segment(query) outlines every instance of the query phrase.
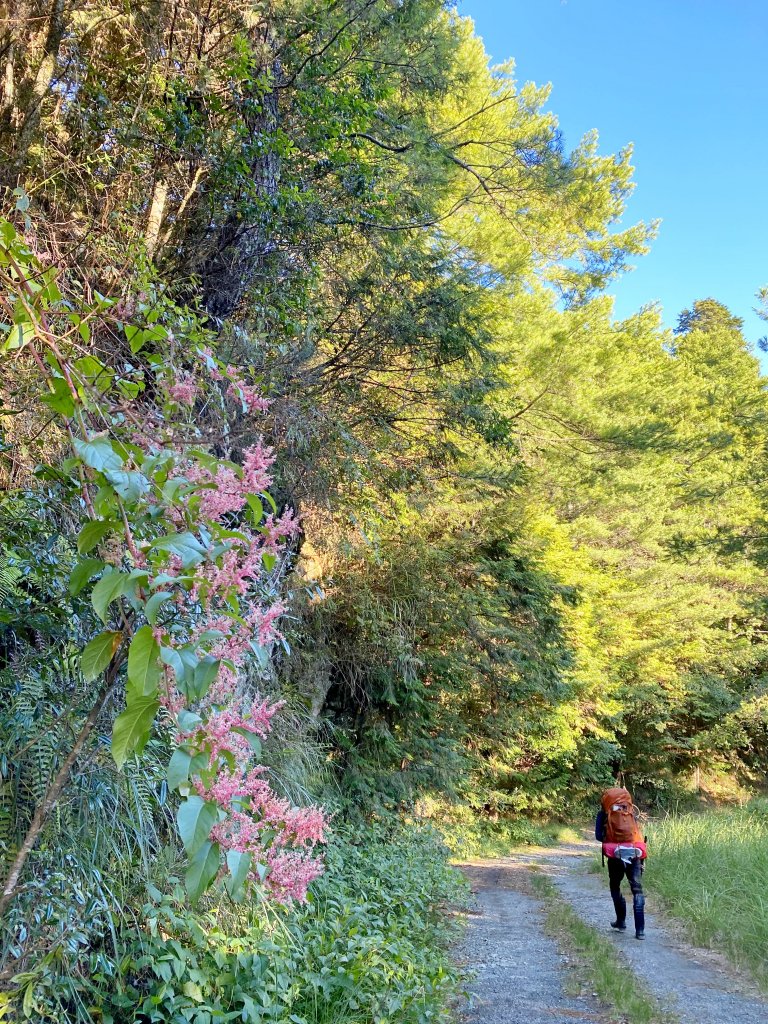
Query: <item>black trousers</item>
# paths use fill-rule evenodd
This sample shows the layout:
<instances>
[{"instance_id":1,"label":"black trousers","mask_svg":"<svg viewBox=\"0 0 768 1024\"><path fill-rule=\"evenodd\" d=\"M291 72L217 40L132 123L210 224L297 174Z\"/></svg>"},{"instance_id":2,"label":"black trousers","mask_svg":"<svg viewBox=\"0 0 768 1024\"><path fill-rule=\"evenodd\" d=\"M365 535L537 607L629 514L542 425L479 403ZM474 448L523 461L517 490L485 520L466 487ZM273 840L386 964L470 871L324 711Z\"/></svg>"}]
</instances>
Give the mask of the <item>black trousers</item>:
<instances>
[{"instance_id":1,"label":"black trousers","mask_svg":"<svg viewBox=\"0 0 768 1024\"><path fill-rule=\"evenodd\" d=\"M624 876L628 879L633 900L633 911L635 928L636 932L644 932L644 906L645 902L642 885L642 860L638 857L628 864L617 858L609 857L608 862L609 881L610 891L614 905L618 924L624 924L626 917L626 902L621 892L621 886Z\"/></svg>"}]
</instances>

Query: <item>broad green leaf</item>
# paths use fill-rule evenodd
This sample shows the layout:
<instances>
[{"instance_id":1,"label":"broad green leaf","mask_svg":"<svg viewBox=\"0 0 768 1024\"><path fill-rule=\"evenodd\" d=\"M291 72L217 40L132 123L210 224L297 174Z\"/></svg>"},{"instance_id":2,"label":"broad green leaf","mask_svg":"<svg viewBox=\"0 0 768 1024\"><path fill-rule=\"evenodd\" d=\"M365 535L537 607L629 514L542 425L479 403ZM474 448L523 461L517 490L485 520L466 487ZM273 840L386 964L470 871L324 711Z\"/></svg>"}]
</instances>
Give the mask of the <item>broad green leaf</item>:
<instances>
[{"instance_id":1,"label":"broad green leaf","mask_svg":"<svg viewBox=\"0 0 768 1024\"><path fill-rule=\"evenodd\" d=\"M0 351L2 353L22 348L31 341L32 341L35 335L35 327L31 322L27 321L26 322L13 324L7 334L4 341L0 342Z\"/></svg>"},{"instance_id":2,"label":"broad green leaf","mask_svg":"<svg viewBox=\"0 0 768 1024\"><path fill-rule=\"evenodd\" d=\"M118 716L113 725L112 742L112 754L118 768L122 767L127 757L133 752L141 753L149 737L150 731L160 702L150 697L137 697L131 701L124 711Z\"/></svg>"},{"instance_id":3,"label":"broad green leaf","mask_svg":"<svg viewBox=\"0 0 768 1024\"><path fill-rule=\"evenodd\" d=\"M182 801L177 814L177 821L179 833L188 855L193 856L204 842L208 839L211 829L216 822L218 817L216 804L210 801L206 802L199 795L195 794Z\"/></svg>"},{"instance_id":4,"label":"broad green leaf","mask_svg":"<svg viewBox=\"0 0 768 1024\"><path fill-rule=\"evenodd\" d=\"M93 497L93 503L94 509L98 515L108 519L116 513L118 507L116 493L109 483L101 486Z\"/></svg>"},{"instance_id":5,"label":"broad green leaf","mask_svg":"<svg viewBox=\"0 0 768 1024\"><path fill-rule=\"evenodd\" d=\"M264 552L262 556L262 562L267 572L271 572L275 565L277 560L275 555L268 552Z\"/></svg>"},{"instance_id":6,"label":"broad green leaf","mask_svg":"<svg viewBox=\"0 0 768 1024\"><path fill-rule=\"evenodd\" d=\"M114 375L114 371L106 366L99 360L92 356L85 356L76 360L74 365L79 374L101 393L105 393L110 389ZM88 336L83 339L87 341L90 336L90 330L87 323L82 322L77 328L84 337L83 328Z\"/></svg>"},{"instance_id":7,"label":"broad green leaf","mask_svg":"<svg viewBox=\"0 0 768 1024\"><path fill-rule=\"evenodd\" d=\"M139 352L147 340L144 330L134 325L126 324L124 330L132 353L135 354Z\"/></svg>"},{"instance_id":8,"label":"broad green leaf","mask_svg":"<svg viewBox=\"0 0 768 1024\"><path fill-rule=\"evenodd\" d=\"M41 401L48 407L54 411L66 417L70 417L74 414L75 406L75 401L71 391L68 385L64 379L60 377L50 377L48 380L50 391L41 397Z\"/></svg>"},{"instance_id":9,"label":"broad green leaf","mask_svg":"<svg viewBox=\"0 0 768 1024\"><path fill-rule=\"evenodd\" d=\"M195 700L201 700L207 693L211 685L218 673L221 661L210 656L205 656L194 669L193 679L190 696Z\"/></svg>"},{"instance_id":10,"label":"broad green leaf","mask_svg":"<svg viewBox=\"0 0 768 1024\"><path fill-rule=\"evenodd\" d=\"M120 643L122 636L120 632L107 631L100 634L88 643L81 654L81 669L83 676L86 681L92 680L99 676L109 664Z\"/></svg>"},{"instance_id":11,"label":"broad green leaf","mask_svg":"<svg viewBox=\"0 0 768 1024\"><path fill-rule=\"evenodd\" d=\"M247 502L252 514L253 521L258 527L264 518L264 510L263 503L257 495L249 494L246 497Z\"/></svg>"},{"instance_id":12,"label":"broad green leaf","mask_svg":"<svg viewBox=\"0 0 768 1024\"><path fill-rule=\"evenodd\" d=\"M185 733L191 733L202 724L202 718L197 714L186 709L179 712L177 719L180 730Z\"/></svg>"},{"instance_id":13,"label":"broad green leaf","mask_svg":"<svg viewBox=\"0 0 768 1024\"><path fill-rule=\"evenodd\" d=\"M119 524L113 520L94 520L85 524L78 536L77 545L79 554L85 554L96 546L105 537L116 529Z\"/></svg>"},{"instance_id":14,"label":"broad green leaf","mask_svg":"<svg viewBox=\"0 0 768 1024\"><path fill-rule=\"evenodd\" d=\"M80 592L94 575L104 569L105 565L102 559L92 558L86 558L78 563L70 573L69 590L70 595L75 596Z\"/></svg>"},{"instance_id":15,"label":"broad green leaf","mask_svg":"<svg viewBox=\"0 0 768 1024\"><path fill-rule=\"evenodd\" d=\"M208 841L203 844L191 858L186 875L186 887L191 900L195 903L217 876L220 864L220 849L218 845Z\"/></svg>"},{"instance_id":16,"label":"broad green leaf","mask_svg":"<svg viewBox=\"0 0 768 1024\"><path fill-rule=\"evenodd\" d=\"M106 471L104 476L123 500L130 503L134 503L149 490L150 486L149 482L143 474L133 471L129 471Z\"/></svg>"},{"instance_id":17,"label":"broad green leaf","mask_svg":"<svg viewBox=\"0 0 768 1024\"><path fill-rule=\"evenodd\" d=\"M183 994L194 1002L198 1003L202 1003L205 998L199 984L192 981L188 981L183 984L182 990Z\"/></svg>"},{"instance_id":18,"label":"broad green leaf","mask_svg":"<svg viewBox=\"0 0 768 1024\"><path fill-rule=\"evenodd\" d=\"M173 752L167 770L167 780L169 788L173 791L188 782L192 755L187 751L180 747Z\"/></svg>"},{"instance_id":19,"label":"broad green leaf","mask_svg":"<svg viewBox=\"0 0 768 1024\"><path fill-rule=\"evenodd\" d=\"M229 875L226 881L226 887L232 899L238 901L242 896L243 888L251 868L251 854L232 850L228 850L226 859Z\"/></svg>"},{"instance_id":20,"label":"broad green leaf","mask_svg":"<svg viewBox=\"0 0 768 1024\"><path fill-rule=\"evenodd\" d=\"M107 622L109 605L121 595L124 589L130 582L127 575L121 572L113 570L104 574L94 587L91 596L91 603L96 613L103 622Z\"/></svg>"},{"instance_id":21,"label":"broad green leaf","mask_svg":"<svg viewBox=\"0 0 768 1024\"><path fill-rule=\"evenodd\" d=\"M159 664L160 647L155 638L151 626L145 625L138 630L131 641L128 656L128 665L127 672L129 681L137 692L144 696L150 696L156 692L161 672Z\"/></svg>"},{"instance_id":22,"label":"broad green leaf","mask_svg":"<svg viewBox=\"0 0 768 1024\"><path fill-rule=\"evenodd\" d=\"M206 557L206 550L197 538L190 531L168 535L158 538L152 545L152 550L164 550L176 555L181 559L183 568L189 568L201 562Z\"/></svg>"},{"instance_id":23,"label":"broad green leaf","mask_svg":"<svg viewBox=\"0 0 768 1024\"><path fill-rule=\"evenodd\" d=\"M173 669L178 687L185 695L193 685L194 673L198 664L198 659L192 648L187 647L175 648L162 647L160 653L161 661Z\"/></svg>"},{"instance_id":24,"label":"broad green leaf","mask_svg":"<svg viewBox=\"0 0 768 1024\"><path fill-rule=\"evenodd\" d=\"M98 472L113 471L119 471L123 463L122 457L116 452L108 438L96 436L86 441L75 439L73 443L77 453L84 463Z\"/></svg>"},{"instance_id":25,"label":"broad green leaf","mask_svg":"<svg viewBox=\"0 0 768 1024\"><path fill-rule=\"evenodd\" d=\"M163 603L173 598L173 594L166 591L161 591L153 595L147 602L144 609L145 616L151 624L155 625L157 621L157 616L160 608Z\"/></svg>"}]
</instances>

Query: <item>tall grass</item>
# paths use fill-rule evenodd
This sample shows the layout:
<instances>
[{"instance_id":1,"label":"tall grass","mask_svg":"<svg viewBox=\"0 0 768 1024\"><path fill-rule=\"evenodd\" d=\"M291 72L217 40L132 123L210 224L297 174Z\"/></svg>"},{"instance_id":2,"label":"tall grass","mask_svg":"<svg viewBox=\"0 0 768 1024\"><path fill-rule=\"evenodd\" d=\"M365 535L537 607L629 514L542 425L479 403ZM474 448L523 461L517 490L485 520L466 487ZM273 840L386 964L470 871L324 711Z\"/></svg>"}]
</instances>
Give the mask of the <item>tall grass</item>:
<instances>
[{"instance_id":1,"label":"tall grass","mask_svg":"<svg viewBox=\"0 0 768 1024\"><path fill-rule=\"evenodd\" d=\"M671 816L649 826L650 842L648 887L659 894L670 913L687 924L692 941L722 949L736 963L749 969L761 985L768 987L768 965L765 959L768 939L768 801L756 801L744 808Z\"/></svg>"}]
</instances>

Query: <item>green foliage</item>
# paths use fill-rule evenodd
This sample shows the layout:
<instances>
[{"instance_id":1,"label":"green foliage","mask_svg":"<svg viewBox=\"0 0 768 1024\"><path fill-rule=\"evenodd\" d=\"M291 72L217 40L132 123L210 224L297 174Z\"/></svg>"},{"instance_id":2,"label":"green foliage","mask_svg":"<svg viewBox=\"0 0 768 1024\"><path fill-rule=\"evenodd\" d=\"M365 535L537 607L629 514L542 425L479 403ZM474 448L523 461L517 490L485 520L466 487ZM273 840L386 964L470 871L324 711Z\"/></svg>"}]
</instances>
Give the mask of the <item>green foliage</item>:
<instances>
[{"instance_id":1,"label":"green foliage","mask_svg":"<svg viewBox=\"0 0 768 1024\"><path fill-rule=\"evenodd\" d=\"M305 908L288 914L260 905L211 907L194 912L185 906L183 888L157 881L135 927L122 930L118 957L103 944L81 951L76 984L63 986L55 961L43 964L21 980L38 1020L54 1019L60 1024L90 1020L88 1007L98 1007L102 1019L111 1024L179 1020L295 1021L310 1024L397 1020L409 1024L448 1019L448 1000L458 992L459 979L446 946L452 931L443 914L445 901L462 902L467 883L446 864L446 852L430 830L411 828L405 831L370 830L364 837L342 829L330 844L327 874L316 884L313 899Z\"/></svg>"},{"instance_id":2,"label":"green foliage","mask_svg":"<svg viewBox=\"0 0 768 1024\"><path fill-rule=\"evenodd\" d=\"M252 641L238 701L264 685L290 702L277 744L237 732L290 796L310 799L333 771L333 796L363 831L435 792L462 808L451 840L467 851L544 838L523 815L561 817L603 785L617 761L647 797L661 802L693 769L714 769L753 784L768 767L765 640L767 392L738 320L712 298L695 302L672 335L651 308L621 323L600 292L653 235L653 225L618 226L631 185L630 149L604 156L593 133L567 152L544 89L515 82L509 66L493 68L471 25L435 0L374 0L352 7L321 0L284 0L263 9L238 0L214 0L203 19L191 8L125 3L105 18L102 4L78 0L3 28L0 195L0 477L0 652L3 852L9 865L82 728L93 727L42 829L5 936L5 963L23 969L29 1013L84 1020L110 990L115 1020L128 1020L137 1002L157 1000L147 1017L292 1013L295 1020L420 1020L436 1010L443 954L419 958L436 937L433 910L413 896L425 877L420 867L398 887L382 847L359 849L378 870L366 875L353 841L335 850L313 907L279 919L230 908L223 887L206 910L184 910L173 896L158 905L153 934L115 918L118 906L144 920L136 879L179 870L167 823L177 815L193 898L226 869L228 894L240 900L244 873L265 868L234 848L223 858L211 836L220 816L195 788L212 780L206 751L194 747L218 681L230 669L213 628L198 635L180 610L189 596L210 611L211 582L246 531L264 545L258 594L231 589L218 610L236 631L262 600L292 615L273 648ZM276 459L275 494L248 494L241 512L212 524L200 511L257 440L246 392L254 387L272 400L262 422ZM286 558L272 550L270 522L287 501L301 513L302 532ZM347 969L305 965L299 941ZM75 877L88 910L81 930L68 881ZM26 913L48 885L51 921ZM109 811L118 815L120 843L104 843ZM165 727L172 718L185 741L171 752ZM93 858L82 871L67 828ZM204 365L215 385L199 391L195 370ZM356 905L367 887L379 902ZM131 785L143 798L126 809Z\"/></svg>"},{"instance_id":3,"label":"green foliage","mask_svg":"<svg viewBox=\"0 0 768 1024\"><path fill-rule=\"evenodd\" d=\"M768 974L762 952L768 939L768 911L762 898L762 880L768 867L768 808L763 800L756 800L742 808L681 815L671 815L649 825L652 859L649 880L653 890L659 894L670 913L683 920L693 941L722 949L739 965L748 968L763 986L768 985Z\"/></svg>"}]
</instances>

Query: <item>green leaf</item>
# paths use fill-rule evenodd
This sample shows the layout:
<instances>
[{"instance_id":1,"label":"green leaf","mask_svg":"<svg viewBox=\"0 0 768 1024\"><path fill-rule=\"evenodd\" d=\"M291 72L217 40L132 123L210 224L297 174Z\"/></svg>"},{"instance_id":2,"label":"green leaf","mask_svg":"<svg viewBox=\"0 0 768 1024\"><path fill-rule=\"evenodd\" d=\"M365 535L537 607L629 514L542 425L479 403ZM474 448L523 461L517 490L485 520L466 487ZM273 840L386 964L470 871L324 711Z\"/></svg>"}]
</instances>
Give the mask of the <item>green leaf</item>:
<instances>
[{"instance_id":1,"label":"green leaf","mask_svg":"<svg viewBox=\"0 0 768 1024\"><path fill-rule=\"evenodd\" d=\"M153 595L147 602L144 609L144 612L148 620L152 625L156 624L159 610L162 604L173 598L173 593L162 591Z\"/></svg>"},{"instance_id":2,"label":"green leaf","mask_svg":"<svg viewBox=\"0 0 768 1024\"><path fill-rule=\"evenodd\" d=\"M24 321L26 322L13 324L7 334L5 341L0 344L0 351L2 353L22 348L34 338L35 334L35 327L30 321Z\"/></svg>"},{"instance_id":3,"label":"green leaf","mask_svg":"<svg viewBox=\"0 0 768 1024\"><path fill-rule=\"evenodd\" d=\"M41 401L48 407L54 411L66 417L70 417L74 414L75 406L75 401L68 385L64 379L60 377L52 377L47 380L51 391L41 397Z\"/></svg>"},{"instance_id":4,"label":"green leaf","mask_svg":"<svg viewBox=\"0 0 768 1024\"><path fill-rule=\"evenodd\" d=\"M177 814L177 821L179 833L188 855L193 856L204 842L208 839L211 829L217 820L217 805L211 801L206 802L199 795L195 794L182 801Z\"/></svg>"},{"instance_id":5,"label":"green leaf","mask_svg":"<svg viewBox=\"0 0 768 1024\"><path fill-rule=\"evenodd\" d=\"M96 678L109 664L120 643L122 634L118 632L108 631L98 635L87 644L81 655L81 670L85 680L90 681Z\"/></svg>"},{"instance_id":6,"label":"green leaf","mask_svg":"<svg viewBox=\"0 0 768 1024\"><path fill-rule=\"evenodd\" d=\"M201 562L206 557L206 550L197 538L190 531L168 535L158 538L152 545L152 550L165 550L180 557L184 568L189 568Z\"/></svg>"},{"instance_id":7,"label":"green leaf","mask_svg":"<svg viewBox=\"0 0 768 1024\"><path fill-rule=\"evenodd\" d=\"M267 572L271 572L275 565L277 560L274 554L265 551L262 555L262 562Z\"/></svg>"},{"instance_id":8,"label":"green leaf","mask_svg":"<svg viewBox=\"0 0 768 1024\"><path fill-rule=\"evenodd\" d=\"M174 790L188 782L192 755L187 751L180 747L173 752L167 770L167 781L170 789Z\"/></svg>"},{"instance_id":9,"label":"green leaf","mask_svg":"<svg viewBox=\"0 0 768 1024\"><path fill-rule=\"evenodd\" d=\"M192 981L188 981L183 984L182 990L183 994L194 1002L200 1003L204 1001L204 996L201 988L198 983Z\"/></svg>"},{"instance_id":10,"label":"green leaf","mask_svg":"<svg viewBox=\"0 0 768 1024\"><path fill-rule=\"evenodd\" d=\"M99 360L92 356L85 356L76 360L74 365L79 374L83 377L97 390L103 394L110 389L114 375L114 371L106 366ZM81 322L77 327L84 340L89 340L90 330L87 323Z\"/></svg>"},{"instance_id":11,"label":"green leaf","mask_svg":"<svg viewBox=\"0 0 768 1024\"><path fill-rule=\"evenodd\" d=\"M131 583L126 574L114 570L104 574L94 587L91 596L91 603L97 615L106 624L109 605L121 595L125 587Z\"/></svg>"},{"instance_id":12,"label":"green leaf","mask_svg":"<svg viewBox=\"0 0 768 1024\"><path fill-rule=\"evenodd\" d=\"M140 754L148 740L152 724L160 703L152 697L136 697L116 719L113 726L112 741L112 754L118 768L121 768L129 754L135 751Z\"/></svg>"},{"instance_id":13,"label":"green leaf","mask_svg":"<svg viewBox=\"0 0 768 1024\"><path fill-rule=\"evenodd\" d=\"M196 700L201 700L207 693L210 686L216 677L218 673L221 661L210 656L205 656L194 669L193 680L190 695Z\"/></svg>"},{"instance_id":14,"label":"green leaf","mask_svg":"<svg viewBox=\"0 0 768 1024\"><path fill-rule=\"evenodd\" d=\"M184 709L178 713L177 719L179 728L182 732L189 733L193 732L196 728L203 724L201 716L193 712Z\"/></svg>"},{"instance_id":15,"label":"green leaf","mask_svg":"<svg viewBox=\"0 0 768 1024\"><path fill-rule=\"evenodd\" d=\"M94 520L85 524L78 536L77 545L79 554L85 554L92 549L105 537L116 529L119 524L113 520Z\"/></svg>"},{"instance_id":16,"label":"green leaf","mask_svg":"<svg viewBox=\"0 0 768 1024\"><path fill-rule=\"evenodd\" d=\"M227 890L234 901L238 901L242 896L242 891L251 868L251 854L232 850L228 850L226 859L229 875L226 881Z\"/></svg>"},{"instance_id":17,"label":"green leaf","mask_svg":"<svg viewBox=\"0 0 768 1024\"><path fill-rule=\"evenodd\" d=\"M75 450L84 463L98 472L113 471L120 471L124 460L114 449L110 441L105 437L95 436L86 441L75 439L73 443Z\"/></svg>"},{"instance_id":18,"label":"green leaf","mask_svg":"<svg viewBox=\"0 0 768 1024\"><path fill-rule=\"evenodd\" d=\"M179 689L186 695L193 681L194 674L198 664L198 659L192 648L186 647L174 648L162 647L160 651L161 661L173 669Z\"/></svg>"},{"instance_id":19,"label":"green leaf","mask_svg":"<svg viewBox=\"0 0 768 1024\"><path fill-rule=\"evenodd\" d=\"M203 844L191 859L186 875L186 887L191 900L195 903L213 881L218 873L220 862L220 850L218 845L208 841Z\"/></svg>"},{"instance_id":20,"label":"green leaf","mask_svg":"<svg viewBox=\"0 0 768 1024\"><path fill-rule=\"evenodd\" d=\"M69 586L69 592L71 596L76 596L85 586L94 575L104 569L105 565L103 560L95 558L86 558L78 563L73 569L70 575Z\"/></svg>"},{"instance_id":21,"label":"green leaf","mask_svg":"<svg viewBox=\"0 0 768 1024\"><path fill-rule=\"evenodd\" d=\"M135 354L139 352L147 340L144 330L134 325L125 324L124 329L132 353Z\"/></svg>"},{"instance_id":22,"label":"green leaf","mask_svg":"<svg viewBox=\"0 0 768 1024\"><path fill-rule=\"evenodd\" d=\"M150 486L149 482L142 473L131 471L106 471L104 476L123 500L130 503L135 502L149 490Z\"/></svg>"},{"instance_id":23,"label":"green leaf","mask_svg":"<svg viewBox=\"0 0 768 1024\"><path fill-rule=\"evenodd\" d=\"M129 681L137 692L143 696L150 696L156 692L161 672L159 664L160 647L155 638L151 626L145 625L138 630L132 640L129 648L127 673Z\"/></svg>"},{"instance_id":24,"label":"green leaf","mask_svg":"<svg viewBox=\"0 0 768 1024\"><path fill-rule=\"evenodd\" d=\"M247 503L251 511L253 521L258 527L264 518L264 510L263 503L257 495L249 494L246 497Z\"/></svg>"},{"instance_id":25,"label":"green leaf","mask_svg":"<svg viewBox=\"0 0 768 1024\"><path fill-rule=\"evenodd\" d=\"M247 729L240 727L234 727L232 731L242 735L248 742L256 757L260 757L262 750L262 743L259 737L253 732Z\"/></svg>"}]
</instances>

